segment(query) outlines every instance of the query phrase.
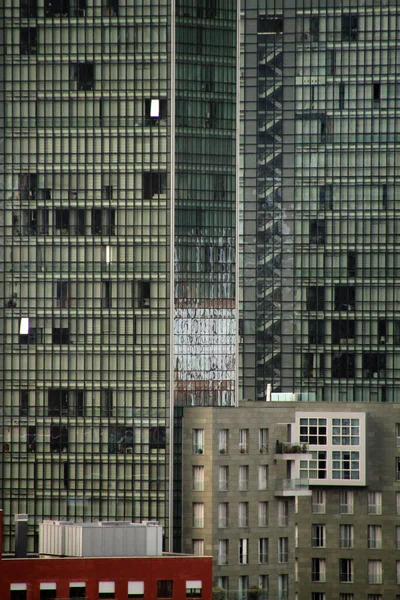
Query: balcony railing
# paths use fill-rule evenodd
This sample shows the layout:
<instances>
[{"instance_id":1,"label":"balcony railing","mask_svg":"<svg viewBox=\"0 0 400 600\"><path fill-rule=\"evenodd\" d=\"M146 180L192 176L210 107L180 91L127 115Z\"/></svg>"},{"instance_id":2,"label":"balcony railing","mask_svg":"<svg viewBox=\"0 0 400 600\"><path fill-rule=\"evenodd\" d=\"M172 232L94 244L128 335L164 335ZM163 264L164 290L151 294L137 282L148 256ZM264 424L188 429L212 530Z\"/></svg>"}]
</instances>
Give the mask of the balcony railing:
<instances>
[{"instance_id":1,"label":"balcony railing","mask_svg":"<svg viewBox=\"0 0 400 600\"><path fill-rule=\"evenodd\" d=\"M275 483L275 490L278 491L289 491L287 492L294 491L292 492L301 491L305 491L309 490L309 483L307 479L278 479Z\"/></svg>"},{"instance_id":2,"label":"balcony railing","mask_svg":"<svg viewBox=\"0 0 400 600\"><path fill-rule=\"evenodd\" d=\"M309 447L307 443L291 442L282 442L277 440L275 450L275 454L305 454L309 452Z\"/></svg>"}]
</instances>

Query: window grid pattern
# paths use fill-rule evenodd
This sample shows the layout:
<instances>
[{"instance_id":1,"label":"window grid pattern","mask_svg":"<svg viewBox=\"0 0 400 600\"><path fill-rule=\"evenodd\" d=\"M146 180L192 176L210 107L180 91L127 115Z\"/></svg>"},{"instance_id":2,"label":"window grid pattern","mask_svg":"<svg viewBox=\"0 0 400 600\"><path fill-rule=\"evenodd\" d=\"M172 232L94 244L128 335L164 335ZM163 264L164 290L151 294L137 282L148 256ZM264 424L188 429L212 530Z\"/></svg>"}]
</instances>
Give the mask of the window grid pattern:
<instances>
[{"instance_id":1,"label":"window grid pattern","mask_svg":"<svg viewBox=\"0 0 400 600\"><path fill-rule=\"evenodd\" d=\"M2 401L7 427L0 432L4 442L2 488L4 496L4 551L14 547L11 520L16 500L20 511L29 514L28 552L38 551L34 530L44 517L64 520L91 521L96 519L159 520L168 531L168 413L167 400L169 327L168 302L169 255L167 174L169 169L169 70L170 8L167 2L117 1L103 2L6 2L2 15L4 74L2 85L5 114L1 213L3 254L7 263L4 284L5 319L3 352Z\"/></svg>"}]
</instances>

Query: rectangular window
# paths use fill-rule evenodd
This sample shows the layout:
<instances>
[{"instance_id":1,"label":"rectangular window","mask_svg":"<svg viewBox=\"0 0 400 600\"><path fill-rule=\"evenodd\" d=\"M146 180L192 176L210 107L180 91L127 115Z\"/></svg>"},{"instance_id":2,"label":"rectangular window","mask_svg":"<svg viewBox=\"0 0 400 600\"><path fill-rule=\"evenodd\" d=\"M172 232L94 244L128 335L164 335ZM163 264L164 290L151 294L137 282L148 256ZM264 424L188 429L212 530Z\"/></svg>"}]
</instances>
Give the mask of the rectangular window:
<instances>
[{"instance_id":1,"label":"rectangular window","mask_svg":"<svg viewBox=\"0 0 400 600\"><path fill-rule=\"evenodd\" d=\"M239 541L239 564L243 565L247 565L248 563L248 539L246 538L240 538Z\"/></svg>"},{"instance_id":2,"label":"rectangular window","mask_svg":"<svg viewBox=\"0 0 400 600\"><path fill-rule=\"evenodd\" d=\"M339 600L354 600L354 594L352 593L340 593L339 598Z\"/></svg>"},{"instance_id":3,"label":"rectangular window","mask_svg":"<svg viewBox=\"0 0 400 600\"><path fill-rule=\"evenodd\" d=\"M144 598L144 581L128 581L128 598Z\"/></svg>"},{"instance_id":4,"label":"rectangular window","mask_svg":"<svg viewBox=\"0 0 400 600\"><path fill-rule=\"evenodd\" d=\"M239 502L238 507L238 526L241 527L248 527L249 511L249 507L248 502Z\"/></svg>"},{"instance_id":5,"label":"rectangular window","mask_svg":"<svg viewBox=\"0 0 400 600\"><path fill-rule=\"evenodd\" d=\"M325 547L325 541L326 543L325 534L325 525L323 524L313 524L312 527L312 547Z\"/></svg>"},{"instance_id":6,"label":"rectangular window","mask_svg":"<svg viewBox=\"0 0 400 600\"><path fill-rule=\"evenodd\" d=\"M67 427L63 426L55 425L50 425L50 451L55 453L55 452L59 453L68 451L68 431Z\"/></svg>"},{"instance_id":7,"label":"rectangular window","mask_svg":"<svg viewBox=\"0 0 400 600\"><path fill-rule=\"evenodd\" d=\"M75 600L76 599L82 598L82 599L86 598L86 583L84 582L70 582L69 587L69 596L70 598ZM136 596L139 597L141 596Z\"/></svg>"},{"instance_id":8,"label":"rectangular window","mask_svg":"<svg viewBox=\"0 0 400 600\"><path fill-rule=\"evenodd\" d=\"M102 389L100 392L100 417L111 417L113 413L113 390L109 389Z\"/></svg>"},{"instance_id":9,"label":"rectangular window","mask_svg":"<svg viewBox=\"0 0 400 600\"><path fill-rule=\"evenodd\" d=\"M268 429L264 428L260 429L259 430L259 452L262 453L268 453Z\"/></svg>"},{"instance_id":10,"label":"rectangular window","mask_svg":"<svg viewBox=\"0 0 400 600\"><path fill-rule=\"evenodd\" d=\"M203 454L204 450L204 429L192 429L192 453L195 454Z\"/></svg>"},{"instance_id":11,"label":"rectangular window","mask_svg":"<svg viewBox=\"0 0 400 600\"><path fill-rule=\"evenodd\" d=\"M75 85L77 91L93 91L94 87L94 63L90 62L84 62L80 63L76 63L71 65L71 78Z\"/></svg>"},{"instance_id":12,"label":"rectangular window","mask_svg":"<svg viewBox=\"0 0 400 600\"><path fill-rule=\"evenodd\" d=\"M193 503L192 507L193 515L193 527L196 528L203 528L204 526L204 503Z\"/></svg>"},{"instance_id":13,"label":"rectangular window","mask_svg":"<svg viewBox=\"0 0 400 600\"><path fill-rule=\"evenodd\" d=\"M19 394L19 413L20 417L27 417L29 412L29 390L21 390Z\"/></svg>"},{"instance_id":14,"label":"rectangular window","mask_svg":"<svg viewBox=\"0 0 400 600\"><path fill-rule=\"evenodd\" d=\"M339 581L343 583L352 583L354 574L353 573L353 559L344 558L339 560Z\"/></svg>"},{"instance_id":15,"label":"rectangular window","mask_svg":"<svg viewBox=\"0 0 400 600\"><path fill-rule=\"evenodd\" d=\"M358 16L355 14L342 14L342 41L347 42L353 42L358 40Z\"/></svg>"},{"instance_id":16,"label":"rectangular window","mask_svg":"<svg viewBox=\"0 0 400 600\"><path fill-rule=\"evenodd\" d=\"M261 527L267 527L268 525L268 502L264 501L262 501L258 503L258 526Z\"/></svg>"},{"instance_id":17,"label":"rectangular window","mask_svg":"<svg viewBox=\"0 0 400 600\"><path fill-rule=\"evenodd\" d=\"M352 548L354 544L354 529L353 525L347 524L343 525L340 525L340 531L339 529L340 539L340 548Z\"/></svg>"},{"instance_id":18,"label":"rectangular window","mask_svg":"<svg viewBox=\"0 0 400 600\"><path fill-rule=\"evenodd\" d=\"M37 52L37 31L36 27L22 27L20 30L20 54L26 56L31 55L35 55Z\"/></svg>"},{"instance_id":19,"label":"rectangular window","mask_svg":"<svg viewBox=\"0 0 400 600\"><path fill-rule=\"evenodd\" d=\"M396 514L399 515L400 515L400 492L396 492L396 498L395 496L396 506Z\"/></svg>"},{"instance_id":20,"label":"rectangular window","mask_svg":"<svg viewBox=\"0 0 400 600\"><path fill-rule=\"evenodd\" d=\"M218 543L218 565L226 565L228 564L229 554L229 541L226 539L220 539Z\"/></svg>"},{"instance_id":21,"label":"rectangular window","mask_svg":"<svg viewBox=\"0 0 400 600\"><path fill-rule=\"evenodd\" d=\"M396 582L399 586L400 583L400 560L396 561ZM396 598L397 600L397 597Z\"/></svg>"},{"instance_id":22,"label":"rectangular window","mask_svg":"<svg viewBox=\"0 0 400 600\"><path fill-rule=\"evenodd\" d=\"M327 445L327 420L324 418L300 418L300 443L307 443L311 445Z\"/></svg>"},{"instance_id":23,"label":"rectangular window","mask_svg":"<svg viewBox=\"0 0 400 600\"><path fill-rule=\"evenodd\" d=\"M10 600L27 600L27 584L25 583L11 583L10 586Z\"/></svg>"},{"instance_id":24,"label":"rectangular window","mask_svg":"<svg viewBox=\"0 0 400 600\"><path fill-rule=\"evenodd\" d=\"M396 447L399 448L400 448L400 423L397 423L395 427L396 443Z\"/></svg>"},{"instance_id":25,"label":"rectangular window","mask_svg":"<svg viewBox=\"0 0 400 600\"><path fill-rule=\"evenodd\" d=\"M149 427L149 450L165 450L166 446L166 427L164 426Z\"/></svg>"},{"instance_id":26,"label":"rectangular window","mask_svg":"<svg viewBox=\"0 0 400 600\"><path fill-rule=\"evenodd\" d=\"M224 465L219 467L219 491L228 491L229 481L229 467Z\"/></svg>"},{"instance_id":27,"label":"rectangular window","mask_svg":"<svg viewBox=\"0 0 400 600\"><path fill-rule=\"evenodd\" d=\"M332 475L333 479L354 480L358 480L360 477L360 453L357 451L332 451Z\"/></svg>"},{"instance_id":28,"label":"rectangular window","mask_svg":"<svg viewBox=\"0 0 400 600\"><path fill-rule=\"evenodd\" d=\"M325 582L326 580L326 566L325 559L319 558L312 558L312 581L315 582Z\"/></svg>"},{"instance_id":29,"label":"rectangular window","mask_svg":"<svg viewBox=\"0 0 400 600\"><path fill-rule=\"evenodd\" d=\"M173 580L158 580L157 583L157 598L173 598Z\"/></svg>"},{"instance_id":30,"label":"rectangular window","mask_svg":"<svg viewBox=\"0 0 400 600\"><path fill-rule=\"evenodd\" d=\"M382 496L381 492L368 492L368 514L382 515Z\"/></svg>"},{"instance_id":31,"label":"rectangular window","mask_svg":"<svg viewBox=\"0 0 400 600\"><path fill-rule=\"evenodd\" d=\"M167 189L167 177L166 173L160 172L144 172L143 175L143 200L150 200L156 196L162 195L166 193Z\"/></svg>"},{"instance_id":32,"label":"rectangular window","mask_svg":"<svg viewBox=\"0 0 400 600\"><path fill-rule=\"evenodd\" d=\"M279 538L278 539L278 563L287 563L288 561L288 538L286 537L281 537Z\"/></svg>"},{"instance_id":33,"label":"rectangular window","mask_svg":"<svg viewBox=\"0 0 400 600\"><path fill-rule=\"evenodd\" d=\"M354 492L349 490L340 490L340 514L349 514L349 515L354 513Z\"/></svg>"},{"instance_id":34,"label":"rectangular window","mask_svg":"<svg viewBox=\"0 0 400 600\"><path fill-rule=\"evenodd\" d=\"M20 17L23 18L35 18L37 15L37 0L20 0Z\"/></svg>"},{"instance_id":35,"label":"rectangular window","mask_svg":"<svg viewBox=\"0 0 400 600\"><path fill-rule=\"evenodd\" d=\"M69 281L56 281L56 306L60 308L68 308L69 292Z\"/></svg>"},{"instance_id":36,"label":"rectangular window","mask_svg":"<svg viewBox=\"0 0 400 600\"><path fill-rule=\"evenodd\" d=\"M281 527L286 527L288 526L289 514L289 502L286 500L278 500L278 506L277 504L278 512L278 526Z\"/></svg>"},{"instance_id":37,"label":"rectangular window","mask_svg":"<svg viewBox=\"0 0 400 600\"><path fill-rule=\"evenodd\" d=\"M193 491L204 491L204 466L193 466L192 468L193 480L193 485L192 487Z\"/></svg>"},{"instance_id":38,"label":"rectangular window","mask_svg":"<svg viewBox=\"0 0 400 600\"><path fill-rule=\"evenodd\" d=\"M325 514L326 510L326 492L323 490L314 489L312 492L312 512L315 514Z\"/></svg>"},{"instance_id":39,"label":"rectangular window","mask_svg":"<svg viewBox=\"0 0 400 600\"><path fill-rule=\"evenodd\" d=\"M204 549L204 540L202 539L193 539L192 542L192 550L193 554L197 556L201 556L205 554Z\"/></svg>"},{"instance_id":40,"label":"rectangular window","mask_svg":"<svg viewBox=\"0 0 400 600\"><path fill-rule=\"evenodd\" d=\"M268 592L269 588L269 577L270 576L262 574L264 575L259 575L258 581L258 585L261 590Z\"/></svg>"},{"instance_id":41,"label":"rectangular window","mask_svg":"<svg viewBox=\"0 0 400 600\"><path fill-rule=\"evenodd\" d=\"M383 576L382 561L380 560L368 560L368 582L371 584L381 584L383 580Z\"/></svg>"},{"instance_id":42,"label":"rectangular window","mask_svg":"<svg viewBox=\"0 0 400 600\"><path fill-rule=\"evenodd\" d=\"M324 592L312 592L311 599L312 600L326 600L326 596Z\"/></svg>"},{"instance_id":43,"label":"rectangular window","mask_svg":"<svg viewBox=\"0 0 400 600\"><path fill-rule=\"evenodd\" d=\"M258 470L258 489L260 490L264 490L268 489L268 465L259 465Z\"/></svg>"},{"instance_id":44,"label":"rectangular window","mask_svg":"<svg viewBox=\"0 0 400 600\"><path fill-rule=\"evenodd\" d=\"M382 527L379 525L368 525L368 549L382 549Z\"/></svg>"},{"instance_id":45,"label":"rectangular window","mask_svg":"<svg viewBox=\"0 0 400 600\"><path fill-rule=\"evenodd\" d=\"M269 559L268 555L269 553L269 542L268 538L259 538L258 551L258 560L259 564L267 564Z\"/></svg>"},{"instance_id":46,"label":"rectangular window","mask_svg":"<svg viewBox=\"0 0 400 600\"><path fill-rule=\"evenodd\" d=\"M100 581L98 585L98 590L99 590L98 594L99 600L102 599L106 600L115 598L115 583L110 581L103 581L105 582Z\"/></svg>"},{"instance_id":47,"label":"rectangular window","mask_svg":"<svg viewBox=\"0 0 400 600\"><path fill-rule=\"evenodd\" d=\"M396 480L399 481L400 481L400 457L396 457Z\"/></svg>"},{"instance_id":48,"label":"rectangular window","mask_svg":"<svg viewBox=\"0 0 400 600\"><path fill-rule=\"evenodd\" d=\"M248 446L249 430L247 429L240 429L239 432L239 447L240 453L248 453L249 450Z\"/></svg>"},{"instance_id":49,"label":"rectangular window","mask_svg":"<svg viewBox=\"0 0 400 600\"><path fill-rule=\"evenodd\" d=\"M221 429L218 433L218 450L220 454L228 454L228 446L229 434L229 430L225 429Z\"/></svg>"},{"instance_id":50,"label":"rectangular window","mask_svg":"<svg viewBox=\"0 0 400 600\"><path fill-rule=\"evenodd\" d=\"M396 549L400 549L400 526L396 526Z\"/></svg>"},{"instance_id":51,"label":"rectangular window","mask_svg":"<svg viewBox=\"0 0 400 600\"><path fill-rule=\"evenodd\" d=\"M218 526L219 528L223 528L228 527L229 521L229 503L219 503L218 508Z\"/></svg>"},{"instance_id":52,"label":"rectangular window","mask_svg":"<svg viewBox=\"0 0 400 600\"><path fill-rule=\"evenodd\" d=\"M312 311L317 311L324 310L325 302L325 288L322 286L314 286L306 288L306 306L307 310Z\"/></svg>"},{"instance_id":53,"label":"rectangular window","mask_svg":"<svg viewBox=\"0 0 400 600\"><path fill-rule=\"evenodd\" d=\"M188 580L190 581L186 581L186 598L194 599L195 598L201 598L202 596L202 581L198 580Z\"/></svg>"},{"instance_id":54,"label":"rectangular window","mask_svg":"<svg viewBox=\"0 0 400 600\"><path fill-rule=\"evenodd\" d=\"M287 574L280 574L278 577L278 600L288 600L289 598L289 575Z\"/></svg>"},{"instance_id":55,"label":"rectangular window","mask_svg":"<svg viewBox=\"0 0 400 600\"><path fill-rule=\"evenodd\" d=\"M249 480L249 466L247 465L240 465L239 468L239 491L246 491L248 490Z\"/></svg>"}]
</instances>

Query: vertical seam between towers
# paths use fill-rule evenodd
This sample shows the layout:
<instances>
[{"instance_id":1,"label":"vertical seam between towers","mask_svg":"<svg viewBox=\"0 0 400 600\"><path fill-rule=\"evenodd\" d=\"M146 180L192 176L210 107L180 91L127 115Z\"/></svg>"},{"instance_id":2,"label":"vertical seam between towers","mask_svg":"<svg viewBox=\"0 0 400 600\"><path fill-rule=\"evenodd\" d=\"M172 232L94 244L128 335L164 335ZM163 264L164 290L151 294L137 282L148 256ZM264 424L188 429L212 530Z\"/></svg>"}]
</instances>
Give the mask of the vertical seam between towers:
<instances>
[{"instance_id":1,"label":"vertical seam between towers","mask_svg":"<svg viewBox=\"0 0 400 600\"><path fill-rule=\"evenodd\" d=\"M173 463L174 451L174 305L174 243L175 239L174 228L175 198L175 106L176 80L175 61L176 57L175 34L175 19L176 15L175 4L175 0L171 0L171 22L170 65L171 73L170 84L171 88L170 101L170 215L170 362L170 386L169 399L170 403L169 410L169 461L168 470L169 474L168 499L168 548L171 553L173 549L173 521L174 467Z\"/></svg>"},{"instance_id":2,"label":"vertical seam between towers","mask_svg":"<svg viewBox=\"0 0 400 600\"><path fill-rule=\"evenodd\" d=\"M239 304L240 284L239 280L240 254L240 207L239 203L240 185L240 176L239 172L240 164L239 158L240 148L240 87L241 83L240 78L240 18L241 14L240 9L240 0L237 0L236 9L236 68L236 137L235 150L236 154L235 161L236 166L235 181L235 199L236 221L235 225L236 231L235 236L236 240L235 257L235 312L236 330L235 359L235 406L239 407Z\"/></svg>"}]
</instances>

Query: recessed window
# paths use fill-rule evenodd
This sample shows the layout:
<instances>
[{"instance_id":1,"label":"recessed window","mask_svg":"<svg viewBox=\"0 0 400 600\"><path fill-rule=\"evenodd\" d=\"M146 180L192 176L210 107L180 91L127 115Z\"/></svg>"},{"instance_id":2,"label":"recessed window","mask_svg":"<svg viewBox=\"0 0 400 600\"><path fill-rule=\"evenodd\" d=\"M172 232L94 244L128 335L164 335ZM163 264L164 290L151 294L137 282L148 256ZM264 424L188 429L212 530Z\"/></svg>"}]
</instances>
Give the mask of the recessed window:
<instances>
[{"instance_id":1,"label":"recessed window","mask_svg":"<svg viewBox=\"0 0 400 600\"><path fill-rule=\"evenodd\" d=\"M98 594L99 600L103 599L105 600L114 599L115 597L115 583L110 581L105 581L107 582L99 582L99 586L98 588L99 590Z\"/></svg>"},{"instance_id":2,"label":"recessed window","mask_svg":"<svg viewBox=\"0 0 400 600\"><path fill-rule=\"evenodd\" d=\"M351 42L357 41L359 33L358 28L358 16L354 14L343 14L342 17L342 41Z\"/></svg>"},{"instance_id":3,"label":"recessed window","mask_svg":"<svg viewBox=\"0 0 400 600\"><path fill-rule=\"evenodd\" d=\"M70 595L69 593L70 598L76 600L80 598L85 599L86 597L86 586L85 582L70 582Z\"/></svg>"},{"instance_id":4,"label":"recessed window","mask_svg":"<svg viewBox=\"0 0 400 600\"><path fill-rule=\"evenodd\" d=\"M150 427L149 432L149 449L160 450L166 448L166 428L162 426L157 427Z\"/></svg>"},{"instance_id":5,"label":"recessed window","mask_svg":"<svg viewBox=\"0 0 400 600\"><path fill-rule=\"evenodd\" d=\"M24 27L20 29L20 55L35 55L37 52L37 31L36 27Z\"/></svg>"},{"instance_id":6,"label":"recessed window","mask_svg":"<svg viewBox=\"0 0 400 600\"><path fill-rule=\"evenodd\" d=\"M144 598L144 581L129 581L128 584L128 598Z\"/></svg>"},{"instance_id":7,"label":"recessed window","mask_svg":"<svg viewBox=\"0 0 400 600\"><path fill-rule=\"evenodd\" d=\"M355 357L354 353L336 353L332 355L332 377L343 378L355 378Z\"/></svg>"},{"instance_id":8,"label":"recessed window","mask_svg":"<svg viewBox=\"0 0 400 600\"><path fill-rule=\"evenodd\" d=\"M325 547L326 539L325 529L325 525L321 524L313 524L312 527L312 547L321 547L321 548Z\"/></svg>"},{"instance_id":9,"label":"recessed window","mask_svg":"<svg viewBox=\"0 0 400 600\"><path fill-rule=\"evenodd\" d=\"M105 388L100 391L100 416L104 417L108 417L112 416L113 410L113 390Z\"/></svg>"},{"instance_id":10,"label":"recessed window","mask_svg":"<svg viewBox=\"0 0 400 600\"><path fill-rule=\"evenodd\" d=\"M228 491L229 481L229 467L225 465L219 467L219 491Z\"/></svg>"},{"instance_id":11,"label":"recessed window","mask_svg":"<svg viewBox=\"0 0 400 600\"><path fill-rule=\"evenodd\" d=\"M21 390L19 393L19 413L20 417L26 417L28 416L29 408L29 390Z\"/></svg>"},{"instance_id":12,"label":"recessed window","mask_svg":"<svg viewBox=\"0 0 400 600\"><path fill-rule=\"evenodd\" d=\"M368 514L382 515L382 496L381 492L368 492Z\"/></svg>"},{"instance_id":13,"label":"recessed window","mask_svg":"<svg viewBox=\"0 0 400 600\"><path fill-rule=\"evenodd\" d=\"M264 490L268 489L268 465L259 465L258 470L258 489L260 490Z\"/></svg>"},{"instance_id":14,"label":"recessed window","mask_svg":"<svg viewBox=\"0 0 400 600\"><path fill-rule=\"evenodd\" d=\"M229 560L229 540L225 539L220 539L218 542L218 565L227 565Z\"/></svg>"},{"instance_id":15,"label":"recessed window","mask_svg":"<svg viewBox=\"0 0 400 600\"><path fill-rule=\"evenodd\" d=\"M63 17L68 16L69 10L70 0L45 0L44 9L45 17Z\"/></svg>"},{"instance_id":16,"label":"recessed window","mask_svg":"<svg viewBox=\"0 0 400 600\"><path fill-rule=\"evenodd\" d=\"M364 353L362 357L363 373L363 378L374 378L385 377L386 363L386 355L382 353Z\"/></svg>"},{"instance_id":17,"label":"recessed window","mask_svg":"<svg viewBox=\"0 0 400 600\"><path fill-rule=\"evenodd\" d=\"M90 62L85 62L83 63L76 63L71 66L71 77L72 81L76 82L76 91L92 91L94 88L94 64Z\"/></svg>"},{"instance_id":18,"label":"recessed window","mask_svg":"<svg viewBox=\"0 0 400 600\"><path fill-rule=\"evenodd\" d=\"M220 528L224 528L228 527L229 517L229 503L223 502L224 503L219 503L218 508L218 527Z\"/></svg>"},{"instance_id":19,"label":"recessed window","mask_svg":"<svg viewBox=\"0 0 400 600\"><path fill-rule=\"evenodd\" d=\"M314 489L312 492L312 513L317 514L325 514L326 510L326 493L324 490L320 490Z\"/></svg>"},{"instance_id":20,"label":"recessed window","mask_svg":"<svg viewBox=\"0 0 400 600\"><path fill-rule=\"evenodd\" d=\"M382 561L380 560L368 560L368 583L373 584L381 584L383 580L383 576Z\"/></svg>"},{"instance_id":21,"label":"recessed window","mask_svg":"<svg viewBox=\"0 0 400 600\"><path fill-rule=\"evenodd\" d=\"M308 326L308 332L309 344L322 344L324 341L324 337L325 321L321 320L310 320Z\"/></svg>"},{"instance_id":22,"label":"recessed window","mask_svg":"<svg viewBox=\"0 0 400 600\"><path fill-rule=\"evenodd\" d=\"M195 598L201 598L202 596L202 581L200 580L188 580L190 581L186 581L186 598L194 599Z\"/></svg>"},{"instance_id":23,"label":"recessed window","mask_svg":"<svg viewBox=\"0 0 400 600\"><path fill-rule=\"evenodd\" d=\"M351 320L332 320L332 344L350 343L354 343L355 335L355 321Z\"/></svg>"},{"instance_id":24,"label":"recessed window","mask_svg":"<svg viewBox=\"0 0 400 600\"><path fill-rule=\"evenodd\" d=\"M325 559L321 558L312 558L312 581L315 582L325 582L326 580L326 564Z\"/></svg>"},{"instance_id":25,"label":"recessed window","mask_svg":"<svg viewBox=\"0 0 400 600\"><path fill-rule=\"evenodd\" d=\"M27 600L27 584L25 583L11 583L10 586L10 600Z\"/></svg>"},{"instance_id":26,"label":"recessed window","mask_svg":"<svg viewBox=\"0 0 400 600\"><path fill-rule=\"evenodd\" d=\"M50 451L55 453L59 453L68 451L68 431L67 427L63 426L55 425L50 425Z\"/></svg>"},{"instance_id":27,"label":"recessed window","mask_svg":"<svg viewBox=\"0 0 400 600\"><path fill-rule=\"evenodd\" d=\"M400 458L398 457L396 457L396 480L399 481L400 481Z\"/></svg>"},{"instance_id":28,"label":"recessed window","mask_svg":"<svg viewBox=\"0 0 400 600\"><path fill-rule=\"evenodd\" d=\"M191 469L193 469L192 476L192 487L193 491L204 491L204 466L200 465L196 465Z\"/></svg>"},{"instance_id":29,"label":"recessed window","mask_svg":"<svg viewBox=\"0 0 400 600\"><path fill-rule=\"evenodd\" d=\"M36 450L36 426L30 426L28 427L27 438L27 452L34 453Z\"/></svg>"},{"instance_id":30,"label":"recessed window","mask_svg":"<svg viewBox=\"0 0 400 600\"><path fill-rule=\"evenodd\" d=\"M345 525L340 525L339 536L340 548L352 548L354 544L354 529L353 525L347 524L343 524Z\"/></svg>"},{"instance_id":31,"label":"recessed window","mask_svg":"<svg viewBox=\"0 0 400 600\"><path fill-rule=\"evenodd\" d=\"M193 503L192 507L193 517L193 527L196 528L203 528L204 526L204 503L203 503L195 502L197 503Z\"/></svg>"},{"instance_id":32,"label":"recessed window","mask_svg":"<svg viewBox=\"0 0 400 600\"><path fill-rule=\"evenodd\" d=\"M162 195L166 193L167 189L167 177L166 173L160 172L148 172L143 174L143 199L150 200L156 196Z\"/></svg>"},{"instance_id":33,"label":"recessed window","mask_svg":"<svg viewBox=\"0 0 400 600\"><path fill-rule=\"evenodd\" d=\"M220 454L227 454L229 448L228 444L229 436L229 430L225 429L220 429L218 433L218 449Z\"/></svg>"},{"instance_id":34,"label":"recessed window","mask_svg":"<svg viewBox=\"0 0 400 600\"><path fill-rule=\"evenodd\" d=\"M379 525L368 525L368 535L367 539L368 543L368 549L382 549L382 527Z\"/></svg>"},{"instance_id":35,"label":"recessed window","mask_svg":"<svg viewBox=\"0 0 400 600\"><path fill-rule=\"evenodd\" d=\"M201 556L205 554L204 549L204 540L202 539L192 539L192 553L197 556Z\"/></svg>"},{"instance_id":36,"label":"recessed window","mask_svg":"<svg viewBox=\"0 0 400 600\"><path fill-rule=\"evenodd\" d=\"M354 311L355 307L355 286L335 286L334 308L335 310L344 311Z\"/></svg>"},{"instance_id":37,"label":"recessed window","mask_svg":"<svg viewBox=\"0 0 400 600\"><path fill-rule=\"evenodd\" d=\"M20 17L23 18L35 18L37 15L37 0L20 0Z\"/></svg>"},{"instance_id":38,"label":"recessed window","mask_svg":"<svg viewBox=\"0 0 400 600\"><path fill-rule=\"evenodd\" d=\"M242 565L247 565L248 563L248 549L249 543L248 545L249 540L246 538L240 538L239 541L239 564Z\"/></svg>"},{"instance_id":39,"label":"recessed window","mask_svg":"<svg viewBox=\"0 0 400 600\"><path fill-rule=\"evenodd\" d=\"M249 503L247 502L239 502L238 507L238 526L241 527L248 527L249 523Z\"/></svg>"},{"instance_id":40,"label":"recessed window","mask_svg":"<svg viewBox=\"0 0 400 600\"><path fill-rule=\"evenodd\" d=\"M269 539L267 538L259 538L258 543L258 560L259 564L268 564L269 556Z\"/></svg>"},{"instance_id":41,"label":"recessed window","mask_svg":"<svg viewBox=\"0 0 400 600\"><path fill-rule=\"evenodd\" d=\"M157 583L157 597L158 599L169 598L173 598L173 580L158 580Z\"/></svg>"},{"instance_id":42,"label":"recessed window","mask_svg":"<svg viewBox=\"0 0 400 600\"><path fill-rule=\"evenodd\" d=\"M307 310L311 311L315 311L324 310L325 302L325 288L322 286L313 286L306 289L306 306Z\"/></svg>"},{"instance_id":43,"label":"recessed window","mask_svg":"<svg viewBox=\"0 0 400 600\"><path fill-rule=\"evenodd\" d=\"M353 560L348 558L339 559L339 581L343 583L352 583L354 577Z\"/></svg>"},{"instance_id":44,"label":"recessed window","mask_svg":"<svg viewBox=\"0 0 400 600\"><path fill-rule=\"evenodd\" d=\"M310 244L325 244L325 220L310 220Z\"/></svg>"},{"instance_id":45,"label":"recessed window","mask_svg":"<svg viewBox=\"0 0 400 600\"><path fill-rule=\"evenodd\" d=\"M239 432L239 452L243 454L248 453L249 449L249 430L247 429L240 429Z\"/></svg>"},{"instance_id":46,"label":"recessed window","mask_svg":"<svg viewBox=\"0 0 400 600\"><path fill-rule=\"evenodd\" d=\"M247 465L240 465L239 468L239 483L238 487L239 491L246 491L248 490L249 482L249 466Z\"/></svg>"},{"instance_id":47,"label":"recessed window","mask_svg":"<svg viewBox=\"0 0 400 600\"><path fill-rule=\"evenodd\" d=\"M283 34L283 17L271 17L264 15L260 15L258 18L258 25L257 29L258 33L277 34Z\"/></svg>"},{"instance_id":48,"label":"recessed window","mask_svg":"<svg viewBox=\"0 0 400 600\"><path fill-rule=\"evenodd\" d=\"M68 345L70 340L69 332L69 328L67 327L56 327L58 328L53 328L52 333L52 343L55 345Z\"/></svg>"},{"instance_id":49,"label":"recessed window","mask_svg":"<svg viewBox=\"0 0 400 600\"><path fill-rule=\"evenodd\" d=\"M59 308L67 308L69 304L69 281L56 281L56 306Z\"/></svg>"},{"instance_id":50,"label":"recessed window","mask_svg":"<svg viewBox=\"0 0 400 600\"><path fill-rule=\"evenodd\" d=\"M289 546L287 537L281 537L279 538L278 539L278 563L287 563L288 561Z\"/></svg>"},{"instance_id":51,"label":"recessed window","mask_svg":"<svg viewBox=\"0 0 400 600\"><path fill-rule=\"evenodd\" d=\"M203 454L204 450L204 429L192 429L192 453L195 454Z\"/></svg>"}]
</instances>

